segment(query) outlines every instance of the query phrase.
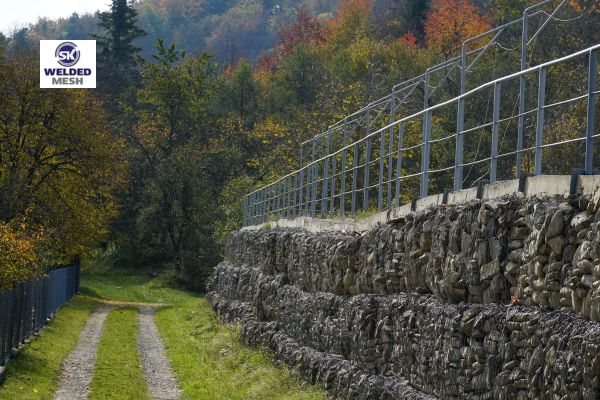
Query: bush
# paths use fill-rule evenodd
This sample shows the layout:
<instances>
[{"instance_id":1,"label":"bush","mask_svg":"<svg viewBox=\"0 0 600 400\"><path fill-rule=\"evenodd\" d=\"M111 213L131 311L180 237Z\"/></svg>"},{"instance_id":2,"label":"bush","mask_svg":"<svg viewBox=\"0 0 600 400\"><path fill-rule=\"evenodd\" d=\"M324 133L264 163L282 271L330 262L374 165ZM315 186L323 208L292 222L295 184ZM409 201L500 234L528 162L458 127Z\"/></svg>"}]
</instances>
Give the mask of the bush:
<instances>
[{"instance_id":1,"label":"bush","mask_svg":"<svg viewBox=\"0 0 600 400\"><path fill-rule=\"evenodd\" d=\"M48 233L40 229L30 229L23 223L6 223L0 222L0 290L10 289L15 283L41 276L46 273L49 267L64 263L66 259L50 237Z\"/></svg>"}]
</instances>

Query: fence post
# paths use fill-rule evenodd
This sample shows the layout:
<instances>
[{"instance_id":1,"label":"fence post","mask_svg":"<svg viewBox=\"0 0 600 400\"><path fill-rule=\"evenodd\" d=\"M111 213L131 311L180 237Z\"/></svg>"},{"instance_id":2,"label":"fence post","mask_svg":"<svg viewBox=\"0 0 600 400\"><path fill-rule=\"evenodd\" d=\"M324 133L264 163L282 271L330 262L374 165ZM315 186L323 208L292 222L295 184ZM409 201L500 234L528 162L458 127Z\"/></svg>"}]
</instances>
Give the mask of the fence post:
<instances>
[{"instance_id":1,"label":"fence post","mask_svg":"<svg viewBox=\"0 0 600 400\"><path fill-rule=\"evenodd\" d=\"M535 153L534 175L540 175L542 171L542 154L544 122L544 108L545 100L546 78L546 74L547 72L545 68L539 68L539 75L538 97L537 110L536 134Z\"/></svg>"},{"instance_id":2,"label":"fence post","mask_svg":"<svg viewBox=\"0 0 600 400\"><path fill-rule=\"evenodd\" d=\"M494 86L493 118L492 127L492 136L490 170L490 182L494 183L497 179L497 163L499 135L498 133L499 129L500 106L501 104L501 83L495 83Z\"/></svg>"},{"instance_id":3,"label":"fence post","mask_svg":"<svg viewBox=\"0 0 600 400\"><path fill-rule=\"evenodd\" d=\"M332 170L331 174L330 193L330 206L329 215L332 216L335 214L335 202L336 184L337 162L337 153L333 155L332 156Z\"/></svg>"},{"instance_id":4,"label":"fence post","mask_svg":"<svg viewBox=\"0 0 600 400\"><path fill-rule=\"evenodd\" d=\"M266 216L268 205L267 192L267 188L266 186L261 189L260 197L261 199L261 221L259 222L263 223L266 222Z\"/></svg>"},{"instance_id":5,"label":"fence post","mask_svg":"<svg viewBox=\"0 0 600 400\"><path fill-rule=\"evenodd\" d=\"M340 199L340 217L344 218L345 214L345 203L346 181L346 151L345 147L347 146L347 140L348 130L347 132L348 124L347 119L344 120L343 135L343 144L342 157L341 176Z\"/></svg>"},{"instance_id":6,"label":"fence post","mask_svg":"<svg viewBox=\"0 0 600 400\"><path fill-rule=\"evenodd\" d=\"M385 132L383 129L380 134L379 163L378 189L378 210L381 211L383 206L383 182L384 168L385 146Z\"/></svg>"},{"instance_id":7,"label":"fence post","mask_svg":"<svg viewBox=\"0 0 600 400\"><path fill-rule=\"evenodd\" d=\"M465 101L463 97L460 97L458 101L457 124L456 132L455 161L454 186L454 190L458 191L462 189L463 180L464 140L463 132L464 126ZM464 41L461 48L462 49L461 56L460 83L460 94L461 96L465 93L466 85L467 54L466 49L466 44Z\"/></svg>"},{"instance_id":8,"label":"fence post","mask_svg":"<svg viewBox=\"0 0 600 400\"><path fill-rule=\"evenodd\" d=\"M354 216L356 211L356 197L357 181L357 177L358 147L355 141L353 148L353 168L352 185L351 208L351 215Z\"/></svg>"},{"instance_id":9,"label":"fence post","mask_svg":"<svg viewBox=\"0 0 600 400\"><path fill-rule=\"evenodd\" d=\"M400 206L400 199L401 179L402 171L401 173L402 165L402 152L404 132L404 122L400 122L399 127L399 132L397 150L397 157L396 176L395 199L395 206L398 207Z\"/></svg>"},{"instance_id":10,"label":"fence post","mask_svg":"<svg viewBox=\"0 0 600 400\"><path fill-rule=\"evenodd\" d=\"M247 211L248 201L248 197L246 194L243 199L242 222L242 226L247 226L246 217L247 219Z\"/></svg>"},{"instance_id":11,"label":"fence post","mask_svg":"<svg viewBox=\"0 0 600 400\"><path fill-rule=\"evenodd\" d=\"M324 159L324 164L322 190L321 212L321 216L324 216L328 209L328 196L329 192L328 188L329 180L329 165L330 143L330 132L328 129L326 136L326 155Z\"/></svg>"},{"instance_id":12,"label":"fence post","mask_svg":"<svg viewBox=\"0 0 600 400\"><path fill-rule=\"evenodd\" d=\"M314 163L313 168L313 177L312 198L312 202L311 217L315 218L316 214L317 191L318 178L319 174L319 168L318 163Z\"/></svg>"},{"instance_id":13,"label":"fence post","mask_svg":"<svg viewBox=\"0 0 600 400\"><path fill-rule=\"evenodd\" d=\"M315 216L315 210L316 188L316 180L318 176L316 172L315 164L316 156L316 140L314 137L312 140L312 150L311 173L311 179L310 183L311 187L311 198L309 211L309 215L313 217Z\"/></svg>"},{"instance_id":14,"label":"fence post","mask_svg":"<svg viewBox=\"0 0 600 400\"><path fill-rule=\"evenodd\" d=\"M8 308L7 325L6 331L7 339L6 348L5 361L10 357L12 352L14 341L15 329L16 321L15 317L16 297L16 292L14 289L10 291Z\"/></svg>"},{"instance_id":15,"label":"fence post","mask_svg":"<svg viewBox=\"0 0 600 400\"><path fill-rule=\"evenodd\" d=\"M256 192L252 192L250 196L251 196L251 205L250 224L252 225L256 225L256 216L257 212L256 203L257 201Z\"/></svg>"},{"instance_id":16,"label":"fence post","mask_svg":"<svg viewBox=\"0 0 600 400\"><path fill-rule=\"evenodd\" d=\"M423 198L428 195L428 180L429 158L429 144L431 132L431 111L425 111L423 115L423 140L422 153L420 198ZM425 72L424 85L424 110L429 109L429 71Z\"/></svg>"},{"instance_id":17,"label":"fence post","mask_svg":"<svg viewBox=\"0 0 600 400\"><path fill-rule=\"evenodd\" d=\"M520 180L522 173L521 169L522 159L523 142L525 118L524 114L525 110L525 102L526 80L525 75L521 75L519 79L519 112L517 137L516 172L516 178ZM521 40L522 38L521 47L521 60L520 70L522 71L526 69L527 44L528 34L528 10L525 10L523 14L523 22Z\"/></svg>"},{"instance_id":18,"label":"fence post","mask_svg":"<svg viewBox=\"0 0 600 400\"><path fill-rule=\"evenodd\" d=\"M292 190L290 194L291 198L292 196L291 203L291 214L292 218L296 217L297 200L298 184L298 171L295 171L292 176L290 176L292 186Z\"/></svg>"},{"instance_id":19,"label":"fence post","mask_svg":"<svg viewBox=\"0 0 600 400\"><path fill-rule=\"evenodd\" d=\"M292 200L291 196L293 188L292 185L291 175L289 175L285 178L286 186L286 207L285 214L288 220L291 216L291 204Z\"/></svg>"},{"instance_id":20,"label":"fence post","mask_svg":"<svg viewBox=\"0 0 600 400\"><path fill-rule=\"evenodd\" d=\"M596 101L595 97L597 78L597 52L593 50L589 52L588 92L587 107L586 141L585 168L585 174L592 174L593 166L593 139L595 128L595 115Z\"/></svg>"},{"instance_id":21,"label":"fence post","mask_svg":"<svg viewBox=\"0 0 600 400\"><path fill-rule=\"evenodd\" d=\"M392 189L393 167L393 152L394 130L393 126L389 128L388 158L388 170L387 193L387 207L391 209L392 203ZM396 90L393 86L392 91L390 109L390 124L394 124L396 117Z\"/></svg>"},{"instance_id":22,"label":"fence post","mask_svg":"<svg viewBox=\"0 0 600 400\"><path fill-rule=\"evenodd\" d=\"M304 167L302 167L299 172L299 182L300 180L298 187L299 192L298 195L298 216L302 216L303 212L304 194Z\"/></svg>"},{"instance_id":23,"label":"fence post","mask_svg":"<svg viewBox=\"0 0 600 400\"><path fill-rule=\"evenodd\" d=\"M366 137L365 142L365 155L364 176L363 199L363 210L366 211L368 210L369 195L369 188L370 163L371 143L369 135L370 135L370 121L371 103L367 107L365 119L365 126L366 124L365 133Z\"/></svg>"}]
</instances>

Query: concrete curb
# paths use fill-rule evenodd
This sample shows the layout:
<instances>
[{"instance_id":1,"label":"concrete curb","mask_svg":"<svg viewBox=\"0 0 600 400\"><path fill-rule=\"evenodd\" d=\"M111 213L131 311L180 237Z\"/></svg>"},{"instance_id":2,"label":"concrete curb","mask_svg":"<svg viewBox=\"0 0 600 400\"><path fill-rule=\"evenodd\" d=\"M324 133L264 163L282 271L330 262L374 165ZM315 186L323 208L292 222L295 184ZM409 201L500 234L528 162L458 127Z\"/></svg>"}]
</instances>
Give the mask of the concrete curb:
<instances>
[{"instance_id":1,"label":"concrete curb","mask_svg":"<svg viewBox=\"0 0 600 400\"><path fill-rule=\"evenodd\" d=\"M280 219L268 224L245 227L241 230L257 230L269 225L270 228L278 227L283 228L301 228L312 232L329 231L362 232L370 230L379 225L399 220L414 212L422 211L428 208L444 205L444 194L435 194L416 201L416 209L412 210L411 204L406 204L399 207L378 213L360 220L350 219L326 219L307 217L299 217L292 220L286 219ZM479 200L490 200L506 196L515 195L529 197L538 195L554 197L559 196L566 196L570 195L572 175L539 175L525 178L523 191L519 191L520 185L520 180L499 181L492 184L484 185L481 192L481 199L477 198L478 188L476 187L448 193L447 205L458 205ZM600 186L600 175L577 175L576 194L580 196L592 196Z\"/></svg>"}]
</instances>

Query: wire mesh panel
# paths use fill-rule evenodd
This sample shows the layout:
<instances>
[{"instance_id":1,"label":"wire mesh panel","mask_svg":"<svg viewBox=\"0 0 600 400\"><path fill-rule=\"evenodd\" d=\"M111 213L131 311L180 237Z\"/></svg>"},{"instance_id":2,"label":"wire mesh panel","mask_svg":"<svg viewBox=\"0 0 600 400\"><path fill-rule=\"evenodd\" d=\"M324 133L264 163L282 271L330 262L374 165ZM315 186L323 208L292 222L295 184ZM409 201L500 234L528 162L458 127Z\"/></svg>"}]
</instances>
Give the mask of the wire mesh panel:
<instances>
[{"instance_id":1,"label":"wire mesh panel","mask_svg":"<svg viewBox=\"0 0 600 400\"><path fill-rule=\"evenodd\" d=\"M247 222L255 223L252 206L258 205L261 210L257 223L266 222L271 219L288 218L292 215L290 199L295 189L290 183L300 173L300 205L305 204L305 214L312 217L350 214L391 207L433 194L475 186L483 182L521 178L520 173L567 173L573 169L583 169L587 175L593 172L593 141L598 135L595 130L598 64L597 60L600 44L572 54L489 82L449 100L425 108L371 132L367 129L365 136L308 164L302 168L247 196L245 202ZM517 112L517 84L524 76L527 82L522 112ZM570 83L566 89L557 84L566 81Z\"/></svg>"},{"instance_id":2,"label":"wire mesh panel","mask_svg":"<svg viewBox=\"0 0 600 400\"><path fill-rule=\"evenodd\" d=\"M13 316L14 294L13 290L0 292L0 365L4 365L10 356L12 347L12 334Z\"/></svg>"},{"instance_id":3,"label":"wire mesh panel","mask_svg":"<svg viewBox=\"0 0 600 400\"><path fill-rule=\"evenodd\" d=\"M37 278L16 284L14 289L0 292L0 365L4 365L10 358L14 347L17 347L42 328L51 316L77 293L79 289L80 265L73 265L50 271L46 277Z\"/></svg>"},{"instance_id":4,"label":"wire mesh panel","mask_svg":"<svg viewBox=\"0 0 600 400\"><path fill-rule=\"evenodd\" d=\"M597 53L600 49L594 36L584 34L588 26L581 21L597 4L581 9L564 0L543 0L524 9L521 17L465 40L460 48L460 54L448 54L445 60L428 68L425 72L393 86L391 94L369 93L366 106L336 122L325 130L300 144L300 169L246 196L243 202L243 226L256 225L280 218L343 216L400 206L430 194L455 191L489 182L519 178L529 174L554 173L570 173L572 169L583 169L588 173L592 172L594 142L597 101ZM555 41L566 28L582 40L561 42L556 50Z\"/></svg>"}]
</instances>

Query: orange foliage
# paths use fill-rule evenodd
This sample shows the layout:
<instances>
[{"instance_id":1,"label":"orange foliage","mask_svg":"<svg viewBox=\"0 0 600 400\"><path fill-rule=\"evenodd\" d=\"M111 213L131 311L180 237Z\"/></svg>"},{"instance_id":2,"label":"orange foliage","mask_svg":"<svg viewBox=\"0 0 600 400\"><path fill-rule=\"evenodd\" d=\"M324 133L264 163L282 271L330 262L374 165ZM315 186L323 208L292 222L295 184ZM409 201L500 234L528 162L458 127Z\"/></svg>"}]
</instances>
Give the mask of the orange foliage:
<instances>
[{"instance_id":1,"label":"orange foliage","mask_svg":"<svg viewBox=\"0 0 600 400\"><path fill-rule=\"evenodd\" d=\"M490 29L490 24L489 19L478 11L476 5L466 0L432 0L432 9L428 14L424 25L426 46L434 50L439 51L446 55L459 48L464 40L484 32Z\"/></svg>"},{"instance_id":2,"label":"orange foliage","mask_svg":"<svg viewBox=\"0 0 600 400\"><path fill-rule=\"evenodd\" d=\"M300 7L295 20L290 24L282 28L278 33L279 44L277 48L278 52L284 55L290 54L296 45L304 43L312 43L319 44L324 42L326 36L323 28L317 18L311 15L309 11L304 7Z\"/></svg>"},{"instance_id":3,"label":"orange foliage","mask_svg":"<svg viewBox=\"0 0 600 400\"><path fill-rule=\"evenodd\" d=\"M571 7L578 12L584 12L587 10L591 10L591 13L600 13L600 6L596 0L569 0L568 2Z\"/></svg>"},{"instance_id":4,"label":"orange foliage","mask_svg":"<svg viewBox=\"0 0 600 400\"><path fill-rule=\"evenodd\" d=\"M256 66L259 76L263 76L264 74L273 73L277 70L277 66L288 56L292 53L295 47L301 44L322 44L326 41L327 35L326 29L324 28L316 17L312 16L308 10L304 7L299 7L296 18L289 24L281 28L278 33L278 43L273 54L264 54L259 57Z\"/></svg>"},{"instance_id":5,"label":"orange foliage","mask_svg":"<svg viewBox=\"0 0 600 400\"><path fill-rule=\"evenodd\" d=\"M408 32L397 39L400 44L404 47L408 49L414 49L418 48L417 38L415 36L412 32Z\"/></svg>"}]
</instances>

